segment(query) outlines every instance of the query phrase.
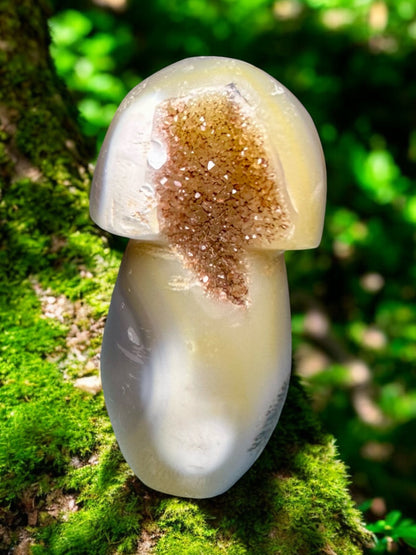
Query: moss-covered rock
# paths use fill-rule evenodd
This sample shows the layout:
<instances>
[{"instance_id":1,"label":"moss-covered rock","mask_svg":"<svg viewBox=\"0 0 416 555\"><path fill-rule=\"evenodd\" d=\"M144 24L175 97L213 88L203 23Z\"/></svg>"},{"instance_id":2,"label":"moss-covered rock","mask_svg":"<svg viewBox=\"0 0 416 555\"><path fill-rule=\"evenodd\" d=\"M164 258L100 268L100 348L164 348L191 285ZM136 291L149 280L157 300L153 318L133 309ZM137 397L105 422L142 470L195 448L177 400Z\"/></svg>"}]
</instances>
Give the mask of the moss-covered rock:
<instances>
[{"instance_id":1,"label":"moss-covered rock","mask_svg":"<svg viewBox=\"0 0 416 555\"><path fill-rule=\"evenodd\" d=\"M320 430L301 385L294 378L280 423L263 455L249 472L227 493L211 500L181 500L149 490L134 477L119 453L105 410L102 392L81 388L79 379L98 375L98 352L102 328L120 256L90 223L88 215L89 151L79 132L70 98L53 71L48 51L47 4L41 0L0 1L0 171L1 187L0 210L1 237L0 252L0 422L0 517L0 551L6 552L19 545L36 554L105 554L109 553L210 554L359 554L370 538L348 493L348 478L331 439Z\"/></svg>"}]
</instances>

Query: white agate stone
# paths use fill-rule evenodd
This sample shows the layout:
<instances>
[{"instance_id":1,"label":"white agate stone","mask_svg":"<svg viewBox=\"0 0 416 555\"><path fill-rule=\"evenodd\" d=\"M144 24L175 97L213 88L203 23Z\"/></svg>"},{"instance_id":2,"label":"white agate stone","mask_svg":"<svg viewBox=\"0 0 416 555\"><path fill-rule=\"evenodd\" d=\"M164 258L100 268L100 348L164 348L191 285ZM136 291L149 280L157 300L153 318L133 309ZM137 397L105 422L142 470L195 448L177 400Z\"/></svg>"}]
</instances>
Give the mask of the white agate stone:
<instances>
[{"instance_id":1,"label":"white agate stone","mask_svg":"<svg viewBox=\"0 0 416 555\"><path fill-rule=\"evenodd\" d=\"M187 287L188 275L180 261L161 247L130 241L124 257L113 296L106 326L102 350L102 379L107 407L118 442L127 462L144 483L160 491L188 497L209 497L224 492L251 466L265 446L278 420L287 391L291 362L291 340L287 283L283 257L270 252L253 254L250 258L250 272L253 278L252 303L249 310L229 304L221 304L209 298L199 286Z\"/></svg>"},{"instance_id":2,"label":"white agate stone","mask_svg":"<svg viewBox=\"0 0 416 555\"><path fill-rule=\"evenodd\" d=\"M319 139L310 117L296 98L279 82L245 62L223 58L209 57L184 60L155 74L133 89L120 105L108 132L96 166L91 194L91 216L103 229L130 238L114 291L104 335L101 357L102 382L107 408L120 448L131 468L146 485L169 494L199 498L216 496L230 488L259 457L278 421L286 395L290 374L291 344L289 300L283 250L315 247L320 242L325 204L325 168Z\"/></svg>"}]
</instances>

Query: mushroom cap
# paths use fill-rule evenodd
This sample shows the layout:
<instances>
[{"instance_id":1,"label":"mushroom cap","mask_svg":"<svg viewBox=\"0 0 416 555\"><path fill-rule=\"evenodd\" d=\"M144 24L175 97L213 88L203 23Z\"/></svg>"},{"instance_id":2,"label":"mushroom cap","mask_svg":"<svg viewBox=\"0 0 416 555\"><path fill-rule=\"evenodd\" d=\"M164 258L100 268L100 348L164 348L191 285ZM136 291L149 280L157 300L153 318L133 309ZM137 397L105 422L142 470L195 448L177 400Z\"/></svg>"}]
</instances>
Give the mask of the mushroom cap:
<instances>
[{"instance_id":1,"label":"mushroom cap","mask_svg":"<svg viewBox=\"0 0 416 555\"><path fill-rule=\"evenodd\" d=\"M242 115L239 121L252 121L255 129L253 136L267 154L267 164L275 186L286 207L290 225L285 233L280 232L270 237L260 248L283 250L312 248L319 244L323 228L326 193L326 171L321 144L315 127L307 111L292 93L283 85L263 71L243 61L219 57L197 57L183 60L167 67L146 79L129 92L119 107L107 132L95 169L90 198L90 213L93 220L102 228L114 234L139 240L164 242L166 238L161 230L157 188L155 182L159 169L168 163L169 151L156 132L155 115L166 102L178 100L186 105L187 100L203 95L233 95ZM211 170L215 163L209 159L206 171Z\"/></svg>"}]
</instances>

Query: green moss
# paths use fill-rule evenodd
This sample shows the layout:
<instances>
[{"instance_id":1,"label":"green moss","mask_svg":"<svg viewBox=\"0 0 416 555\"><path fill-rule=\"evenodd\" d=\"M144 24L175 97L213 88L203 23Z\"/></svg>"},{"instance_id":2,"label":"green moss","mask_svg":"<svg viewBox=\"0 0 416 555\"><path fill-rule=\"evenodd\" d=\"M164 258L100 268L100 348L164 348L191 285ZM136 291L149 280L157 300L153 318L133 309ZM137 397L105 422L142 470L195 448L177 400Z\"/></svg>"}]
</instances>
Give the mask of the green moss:
<instances>
[{"instance_id":1,"label":"green moss","mask_svg":"<svg viewBox=\"0 0 416 555\"><path fill-rule=\"evenodd\" d=\"M39 535L39 541L33 550L34 554L89 554L93 555L108 553L110 545L118 545L117 553L131 553L135 550L140 529L142 502L134 487L134 481L115 444L103 448L96 465L88 464L71 470L68 474L66 484L68 491L76 492L79 510L70 514L67 520L44 528Z\"/></svg>"},{"instance_id":2,"label":"green moss","mask_svg":"<svg viewBox=\"0 0 416 555\"><path fill-rule=\"evenodd\" d=\"M279 424L268 446L252 469L227 494L211 500L196 501L186 507L186 518L182 517L180 509L173 515L176 504L168 504L168 532L159 543L164 549L163 553L172 553L179 534L210 542L212 551L221 545L233 546L238 552L256 555L337 553L339 555L362 554L363 545L368 544L371 538L361 524L361 515L353 505L348 492L348 480L344 466L338 459L333 439L323 434L310 409L309 402L297 380L293 379L288 398ZM164 522L162 528L166 533L166 521L164 512L158 523ZM176 521L187 523L186 529L181 530Z\"/></svg>"},{"instance_id":3,"label":"green moss","mask_svg":"<svg viewBox=\"0 0 416 555\"><path fill-rule=\"evenodd\" d=\"M354 537L354 531L360 523L360 514L352 507L346 495L347 482L343 466L337 459L337 453L330 437L325 445L306 446L293 458L292 471L290 477L281 477L275 484L274 492L276 501L275 541L270 552L282 552L286 550L294 553L317 554L329 552L335 552L339 554L351 555L362 552L361 547L364 535ZM345 530L350 530L350 533L343 538Z\"/></svg>"},{"instance_id":4,"label":"green moss","mask_svg":"<svg viewBox=\"0 0 416 555\"><path fill-rule=\"evenodd\" d=\"M126 547L129 543L127 529L137 530L137 498L129 502L125 493L126 471L116 484L104 484L99 492L72 483L74 464L90 468L93 475L101 475L106 458L99 455L107 444L114 441L101 393L95 396L79 391L66 376L67 338L71 324L68 318L45 317L40 292L53 300L63 294L69 303L78 303L84 307L90 298L89 318L102 316L107 310L119 256L110 253L105 239L94 230L88 214L88 150L76 127L76 115L49 64L48 43L44 4L21 1L16 3L0 2L0 29L2 40L9 45L2 52L0 107L1 127L9 131L0 133L0 222L2 231L0 239L0 416L2 423L0 438L0 511L2 520L9 523L7 544L0 541L0 551L9 549L18 541L20 526L25 526L33 534L41 530L38 548L50 553L45 537L55 552L67 552L65 546L74 544L74 553L82 553L87 544L106 550L114 537ZM65 534L54 535L59 522L68 510L51 515L51 500L57 491L84 499L73 519L65 523ZM27 507L33 505L38 516L34 526L28 526ZM101 531L94 543L90 535L97 530ZM97 457L99 464L88 463L91 457ZM87 535L87 523L95 525Z\"/></svg>"},{"instance_id":5,"label":"green moss","mask_svg":"<svg viewBox=\"0 0 416 555\"><path fill-rule=\"evenodd\" d=\"M103 414L102 398L86 405L84 394L74 389L72 384L65 381L58 366L47 358L65 346L66 327L55 320L42 318L39 300L30 283L26 280L1 296L0 311L1 330L0 337L0 349L2 356L0 367L0 418L2 425L0 456L0 471L2 478L0 485L0 497L11 502L18 501L21 494L33 481L34 477L50 472L59 475L74 454L82 457L93 450L95 441L93 432L97 415Z\"/></svg>"},{"instance_id":6,"label":"green moss","mask_svg":"<svg viewBox=\"0 0 416 555\"><path fill-rule=\"evenodd\" d=\"M155 552L162 555L181 553L188 555L196 555L202 553L217 555L225 553L232 553L238 555L247 553L245 547L237 541L230 543L221 538L221 531L215 527L214 517L210 515L208 510L203 508L200 503L170 498L161 502L157 513L159 526L162 536L157 545Z\"/></svg>"},{"instance_id":7,"label":"green moss","mask_svg":"<svg viewBox=\"0 0 416 555\"><path fill-rule=\"evenodd\" d=\"M98 346L100 338L94 335L79 357L72 358L68 336L74 324L83 328L106 314L120 256L91 224L88 214L88 150L79 134L71 104L49 63L45 4L24 0L0 3L0 35L10 48L0 49L2 86L0 94L1 116L10 132L0 132L0 165L2 194L0 202L0 353L0 416L2 423L0 438L0 512L8 526L9 536L0 545L0 550L9 551L17 546L22 528L32 536L33 554L80 554L135 553L142 537L148 536L156 554L279 554L292 555L320 553L359 554L368 538L348 494L345 468L338 460L332 439L325 436L311 414L309 403L297 381L293 382L280 424L263 455L250 471L227 493L215 499L195 501L176 499L149 490L134 477L119 453L105 409L102 394L91 395L75 388L73 381ZM72 317L45 315L44 296L54 305L60 295L69 306Z\"/></svg>"},{"instance_id":8,"label":"green moss","mask_svg":"<svg viewBox=\"0 0 416 555\"><path fill-rule=\"evenodd\" d=\"M216 545L204 538L196 537L192 535L171 533L160 540L155 551L159 555L170 555L175 553L179 553L185 555L198 555L203 554L222 555L225 553L246 553L246 551L230 551L226 546L222 547Z\"/></svg>"}]
</instances>

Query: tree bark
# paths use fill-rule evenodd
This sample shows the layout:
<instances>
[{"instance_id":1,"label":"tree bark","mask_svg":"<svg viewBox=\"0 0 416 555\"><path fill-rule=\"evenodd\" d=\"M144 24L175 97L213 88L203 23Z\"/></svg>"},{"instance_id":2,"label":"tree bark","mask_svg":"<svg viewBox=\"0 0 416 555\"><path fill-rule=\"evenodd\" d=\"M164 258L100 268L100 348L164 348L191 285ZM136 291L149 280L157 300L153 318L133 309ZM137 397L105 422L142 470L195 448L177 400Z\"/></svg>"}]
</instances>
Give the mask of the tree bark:
<instances>
[{"instance_id":1,"label":"tree bark","mask_svg":"<svg viewBox=\"0 0 416 555\"><path fill-rule=\"evenodd\" d=\"M1 350L5 353L0 372L0 415L4 423L0 436L1 505L0 550L16 549L16 553L151 553L315 554L359 554L372 541L348 493L348 478L343 463L339 460L333 438L323 433L310 408L309 401L297 379L293 379L281 420L266 449L252 469L226 494L210 500L184 500L160 494L144 487L123 462L112 434L97 379L97 356L103 319L107 310L119 256L108 248L107 238L94 228L88 218L89 150L77 126L77 116L68 92L56 76L49 53L48 5L44 0L0 1L0 226Z\"/></svg>"}]
</instances>

